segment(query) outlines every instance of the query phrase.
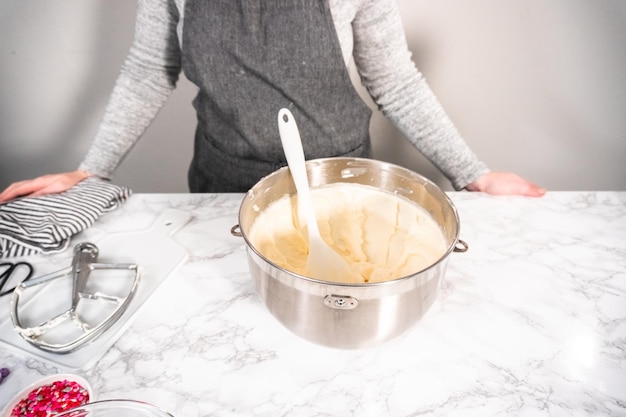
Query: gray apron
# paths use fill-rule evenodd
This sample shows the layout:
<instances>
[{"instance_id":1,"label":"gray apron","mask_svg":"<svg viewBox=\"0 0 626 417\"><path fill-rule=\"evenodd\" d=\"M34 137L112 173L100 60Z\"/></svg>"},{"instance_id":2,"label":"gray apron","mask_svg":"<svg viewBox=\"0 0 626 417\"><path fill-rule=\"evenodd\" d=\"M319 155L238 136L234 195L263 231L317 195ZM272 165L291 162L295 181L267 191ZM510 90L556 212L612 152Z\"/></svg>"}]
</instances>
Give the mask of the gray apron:
<instances>
[{"instance_id":1,"label":"gray apron","mask_svg":"<svg viewBox=\"0 0 626 417\"><path fill-rule=\"evenodd\" d=\"M371 156L369 129L371 112L355 91L344 62L327 0L187 0L184 16L182 51L182 65L186 77L200 89L193 103L198 117L193 156L188 175L190 192L245 192L261 178L286 164L278 132L277 115L281 107L289 108L294 115L301 134L306 159L334 156Z\"/></svg>"}]
</instances>

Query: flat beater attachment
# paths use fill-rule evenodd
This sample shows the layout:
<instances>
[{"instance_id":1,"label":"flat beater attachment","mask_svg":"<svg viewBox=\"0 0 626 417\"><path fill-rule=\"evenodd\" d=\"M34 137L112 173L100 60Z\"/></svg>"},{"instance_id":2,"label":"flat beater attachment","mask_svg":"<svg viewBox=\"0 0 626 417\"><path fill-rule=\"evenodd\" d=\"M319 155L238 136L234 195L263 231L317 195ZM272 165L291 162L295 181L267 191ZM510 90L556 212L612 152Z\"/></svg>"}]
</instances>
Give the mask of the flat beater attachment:
<instances>
[{"instance_id":1,"label":"flat beater attachment","mask_svg":"<svg viewBox=\"0 0 626 417\"><path fill-rule=\"evenodd\" d=\"M72 262L70 267L23 282L15 288L11 302L11 317L15 329L23 339L40 349L55 353L69 353L91 341L111 327L124 314L137 290L140 277L140 270L136 264L97 263L98 249L96 245L86 242L75 245Z\"/></svg>"}]
</instances>

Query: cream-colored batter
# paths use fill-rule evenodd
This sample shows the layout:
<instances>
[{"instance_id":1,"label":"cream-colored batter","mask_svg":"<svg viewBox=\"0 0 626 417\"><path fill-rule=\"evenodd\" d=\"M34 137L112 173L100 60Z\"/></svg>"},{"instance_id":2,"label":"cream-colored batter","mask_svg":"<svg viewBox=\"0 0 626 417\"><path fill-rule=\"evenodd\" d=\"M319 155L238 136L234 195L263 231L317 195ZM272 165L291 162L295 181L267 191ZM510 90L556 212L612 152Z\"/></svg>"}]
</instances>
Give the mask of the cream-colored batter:
<instances>
[{"instance_id":1,"label":"cream-colored batter","mask_svg":"<svg viewBox=\"0 0 626 417\"><path fill-rule=\"evenodd\" d=\"M439 226L423 208L413 202L372 187L356 184L339 183L311 190L317 220L322 238L343 257L350 266L352 276L337 278L340 282L371 283L395 279L416 273L433 264L443 256L447 248L445 238ZM297 197L293 195L283 197L270 205L260 214L251 227L249 237L253 246L270 261L290 271L307 277L306 264L308 249L305 220L299 221L297 213Z\"/></svg>"}]
</instances>

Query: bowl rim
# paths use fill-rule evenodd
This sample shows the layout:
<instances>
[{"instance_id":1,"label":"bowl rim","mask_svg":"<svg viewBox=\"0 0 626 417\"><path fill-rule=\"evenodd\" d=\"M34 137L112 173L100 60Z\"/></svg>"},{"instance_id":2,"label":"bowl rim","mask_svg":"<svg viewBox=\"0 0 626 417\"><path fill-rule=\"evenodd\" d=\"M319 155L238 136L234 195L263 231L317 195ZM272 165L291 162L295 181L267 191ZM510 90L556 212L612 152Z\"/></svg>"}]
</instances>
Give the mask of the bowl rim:
<instances>
[{"instance_id":1,"label":"bowl rim","mask_svg":"<svg viewBox=\"0 0 626 417\"><path fill-rule=\"evenodd\" d=\"M329 157L305 160L307 168L325 164L340 164L348 167L352 164L376 165L379 170L388 172L395 171L420 180L424 186L431 187L433 191L438 193L452 213L454 220L454 237L448 245L445 252L435 261L421 270L408 275L384 281L368 283L347 283L323 280L302 275L286 269L275 263L263 255L253 244L249 238L249 231L242 226L244 209L248 202L254 198L255 191L261 184L272 181L272 179L289 171L289 166L281 167L261 179L249 190L244 194L239 206L237 226L246 245L246 250L251 251L258 257L274 268L301 281L315 285L323 285L329 288L362 289L370 290L376 288L397 286L408 281L413 281L415 277L436 269L441 265L445 265L459 243L461 223L458 209L448 194L444 191L430 179L406 167L396 164L372 158L350 157ZM372 185L356 183L368 187ZM382 192L389 192L385 190L378 190Z\"/></svg>"},{"instance_id":2,"label":"bowl rim","mask_svg":"<svg viewBox=\"0 0 626 417\"><path fill-rule=\"evenodd\" d=\"M108 399L106 400L101 400L87 403L81 406L76 407L58 414L55 417L71 416L73 413L92 408L98 408L119 405L123 406L140 407L151 411L155 411L162 415L162 417L174 417L174 415L162 408L141 400L125 399Z\"/></svg>"}]
</instances>

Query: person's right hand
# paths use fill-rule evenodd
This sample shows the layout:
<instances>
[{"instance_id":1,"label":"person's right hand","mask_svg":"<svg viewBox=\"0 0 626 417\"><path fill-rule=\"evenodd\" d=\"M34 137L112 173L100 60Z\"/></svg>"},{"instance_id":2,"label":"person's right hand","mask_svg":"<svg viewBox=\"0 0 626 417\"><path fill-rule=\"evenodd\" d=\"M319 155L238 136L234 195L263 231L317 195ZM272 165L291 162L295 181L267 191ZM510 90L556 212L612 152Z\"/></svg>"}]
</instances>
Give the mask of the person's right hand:
<instances>
[{"instance_id":1,"label":"person's right hand","mask_svg":"<svg viewBox=\"0 0 626 417\"><path fill-rule=\"evenodd\" d=\"M75 171L41 176L33 179L16 182L7 187L0 195L0 204L18 197L29 196L27 197L55 193L59 193L69 189L81 181L91 176L88 172L80 170Z\"/></svg>"}]
</instances>

